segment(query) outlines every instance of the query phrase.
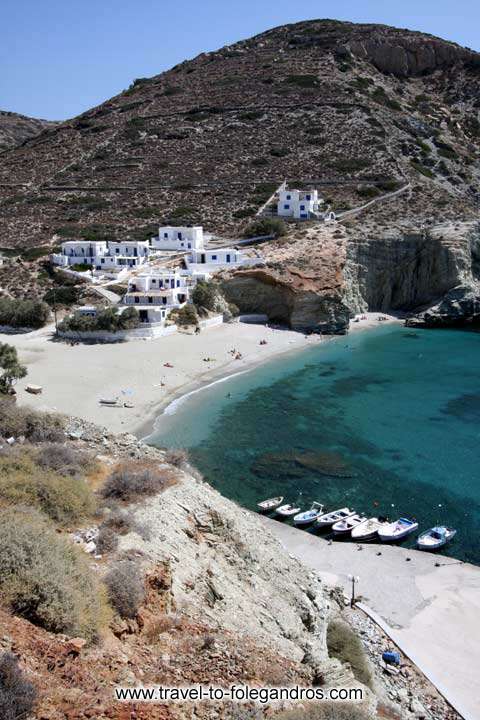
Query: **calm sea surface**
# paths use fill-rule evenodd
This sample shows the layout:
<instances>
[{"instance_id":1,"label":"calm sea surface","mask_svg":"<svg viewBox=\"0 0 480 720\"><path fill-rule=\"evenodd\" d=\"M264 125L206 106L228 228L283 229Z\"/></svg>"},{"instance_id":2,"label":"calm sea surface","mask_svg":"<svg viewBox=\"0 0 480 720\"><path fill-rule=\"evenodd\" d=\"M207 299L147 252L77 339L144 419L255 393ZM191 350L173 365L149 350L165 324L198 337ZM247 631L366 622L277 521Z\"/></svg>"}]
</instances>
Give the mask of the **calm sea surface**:
<instances>
[{"instance_id":1,"label":"calm sea surface","mask_svg":"<svg viewBox=\"0 0 480 720\"><path fill-rule=\"evenodd\" d=\"M254 510L257 501L280 493L292 501L301 493L300 503L304 509L315 499L330 509L346 505L364 513L386 515L393 519L402 515L416 516L422 530L440 522L458 528L457 537L444 553L480 564L479 522L480 518L480 334L458 331L418 331L396 326L384 326L369 332L355 333L279 360L191 395L157 420L157 429L148 441L159 446L185 447L208 481L226 496Z\"/></svg>"}]
</instances>

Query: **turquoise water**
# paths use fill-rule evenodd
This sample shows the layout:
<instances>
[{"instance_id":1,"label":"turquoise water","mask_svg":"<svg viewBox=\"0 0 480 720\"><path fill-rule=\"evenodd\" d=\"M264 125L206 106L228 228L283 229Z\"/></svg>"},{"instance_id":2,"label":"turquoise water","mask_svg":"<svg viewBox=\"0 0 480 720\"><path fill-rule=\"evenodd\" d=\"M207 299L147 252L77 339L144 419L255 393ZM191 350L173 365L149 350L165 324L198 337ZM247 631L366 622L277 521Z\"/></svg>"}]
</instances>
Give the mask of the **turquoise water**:
<instances>
[{"instance_id":1,"label":"turquoise water","mask_svg":"<svg viewBox=\"0 0 480 720\"><path fill-rule=\"evenodd\" d=\"M160 446L186 447L208 481L225 495L252 509L260 499L279 494L294 501L301 491L301 504L304 508L317 499L331 509L347 504L362 512L389 516L414 515L420 523L420 531L440 522L458 528L457 538L444 552L458 558L480 563L479 525L480 515L479 451L480 445L480 334L458 331L414 331L398 326L384 326L369 332L355 333L274 362L191 395L175 407L175 413L160 417L150 443Z\"/></svg>"}]
</instances>

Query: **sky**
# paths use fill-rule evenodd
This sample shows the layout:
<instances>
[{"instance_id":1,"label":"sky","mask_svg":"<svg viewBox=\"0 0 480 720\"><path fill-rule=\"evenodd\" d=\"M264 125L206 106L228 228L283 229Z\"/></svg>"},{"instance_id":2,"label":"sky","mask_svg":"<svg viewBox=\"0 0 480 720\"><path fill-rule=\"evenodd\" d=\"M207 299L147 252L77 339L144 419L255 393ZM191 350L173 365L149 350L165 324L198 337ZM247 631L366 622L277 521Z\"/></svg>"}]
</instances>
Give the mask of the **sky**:
<instances>
[{"instance_id":1,"label":"sky","mask_svg":"<svg viewBox=\"0 0 480 720\"><path fill-rule=\"evenodd\" d=\"M331 18L356 22L381 23L428 32L480 51L480 2L475 0L404 0L397 2L390 0L249 0L113 0L0 0L0 108L35 117L59 120L71 118L124 90L134 78L156 75L181 61L251 36L278 25L316 18Z\"/></svg>"}]
</instances>

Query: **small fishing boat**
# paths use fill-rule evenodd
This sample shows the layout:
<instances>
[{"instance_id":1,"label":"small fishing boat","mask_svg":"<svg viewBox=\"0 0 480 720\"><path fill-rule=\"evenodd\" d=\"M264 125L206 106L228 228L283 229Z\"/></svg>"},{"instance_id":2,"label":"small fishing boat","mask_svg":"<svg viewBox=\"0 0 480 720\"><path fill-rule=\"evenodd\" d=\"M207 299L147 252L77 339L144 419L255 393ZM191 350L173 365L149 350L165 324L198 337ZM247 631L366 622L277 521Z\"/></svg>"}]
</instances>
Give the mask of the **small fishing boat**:
<instances>
[{"instance_id":1,"label":"small fishing boat","mask_svg":"<svg viewBox=\"0 0 480 720\"><path fill-rule=\"evenodd\" d=\"M345 507L319 516L316 521L316 525L321 528L326 528L331 526L335 523L339 521L347 518L355 514L355 511Z\"/></svg>"},{"instance_id":2,"label":"small fishing boat","mask_svg":"<svg viewBox=\"0 0 480 720\"><path fill-rule=\"evenodd\" d=\"M340 520L333 524L332 529L333 533L337 535L348 535L351 531L365 520L365 518L357 514L354 514L347 518Z\"/></svg>"},{"instance_id":3,"label":"small fishing boat","mask_svg":"<svg viewBox=\"0 0 480 720\"><path fill-rule=\"evenodd\" d=\"M300 507L296 503L292 504L285 504L279 507L275 510L276 514L283 518L288 518L297 515L301 511L301 507Z\"/></svg>"},{"instance_id":4,"label":"small fishing boat","mask_svg":"<svg viewBox=\"0 0 480 720\"><path fill-rule=\"evenodd\" d=\"M324 505L317 502L313 502L311 508L294 516L293 520L294 524L299 525L305 525L309 524L313 522L320 516L324 509Z\"/></svg>"},{"instance_id":5,"label":"small fishing boat","mask_svg":"<svg viewBox=\"0 0 480 720\"><path fill-rule=\"evenodd\" d=\"M402 539L418 529L418 523L414 519L404 518L400 518L392 523L386 523L378 529L378 537L384 542L396 541Z\"/></svg>"},{"instance_id":6,"label":"small fishing boat","mask_svg":"<svg viewBox=\"0 0 480 720\"><path fill-rule=\"evenodd\" d=\"M257 507L260 511L265 512L273 511L281 505L283 501L284 497L282 496L279 496L267 499L258 503L257 502Z\"/></svg>"},{"instance_id":7,"label":"small fishing boat","mask_svg":"<svg viewBox=\"0 0 480 720\"><path fill-rule=\"evenodd\" d=\"M436 526L421 534L417 539L417 544L418 548L428 550L434 550L443 546L453 539L456 534L456 529L443 526Z\"/></svg>"},{"instance_id":8,"label":"small fishing boat","mask_svg":"<svg viewBox=\"0 0 480 720\"><path fill-rule=\"evenodd\" d=\"M379 528L385 523L376 517L363 519L363 522L354 527L351 536L353 540L362 541L370 540L377 536Z\"/></svg>"}]
</instances>

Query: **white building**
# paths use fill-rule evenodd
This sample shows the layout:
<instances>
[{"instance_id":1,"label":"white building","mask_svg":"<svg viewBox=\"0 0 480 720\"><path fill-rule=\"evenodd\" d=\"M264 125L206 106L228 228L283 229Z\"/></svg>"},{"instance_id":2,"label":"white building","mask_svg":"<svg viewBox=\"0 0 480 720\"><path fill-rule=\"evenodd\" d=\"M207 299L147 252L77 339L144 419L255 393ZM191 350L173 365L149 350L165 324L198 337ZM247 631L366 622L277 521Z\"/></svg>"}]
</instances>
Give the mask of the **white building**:
<instances>
[{"instance_id":1,"label":"white building","mask_svg":"<svg viewBox=\"0 0 480 720\"><path fill-rule=\"evenodd\" d=\"M169 271L153 270L147 273L142 273L130 279L128 285L128 289L123 299L124 304L136 307L139 313L141 322L148 323L163 323L168 315L173 309L181 307L188 301L192 279L176 270Z\"/></svg>"},{"instance_id":2,"label":"white building","mask_svg":"<svg viewBox=\"0 0 480 720\"><path fill-rule=\"evenodd\" d=\"M199 249L193 249L187 259L187 263L203 265L219 267L242 264L244 257L243 251L232 248L210 249L208 250L203 248Z\"/></svg>"},{"instance_id":3,"label":"white building","mask_svg":"<svg viewBox=\"0 0 480 720\"><path fill-rule=\"evenodd\" d=\"M124 274L130 269L134 269L145 263L148 257L150 250L148 241L123 241L119 242L113 241L97 241L93 242L79 241L69 241L62 243L62 252L51 256L53 263L65 266L80 264L90 264L96 274L105 274L117 277Z\"/></svg>"},{"instance_id":4,"label":"white building","mask_svg":"<svg viewBox=\"0 0 480 720\"><path fill-rule=\"evenodd\" d=\"M284 217L292 217L296 219L307 219L318 216L320 212L320 207L324 200L318 197L318 191L313 189L304 191L296 189L284 189L279 192L279 198L277 208L278 215Z\"/></svg>"},{"instance_id":5,"label":"white building","mask_svg":"<svg viewBox=\"0 0 480 720\"><path fill-rule=\"evenodd\" d=\"M91 242L85 241L67 241L61 244L61 253L53 254L51 257L54 264L65 266L80 264L84 264L95 265L98 258L105 256L108 252L107 243L104 241L95 241Z\"/></svg>"},{"instance_id":6,"label":"white building","mask_svg":"<svg viewBox=\"0 0 480 720\"><path fill-rule=\"evenodd\" d=\"M178 251L186 251L204 248L203 228L201 226L183 227L165 226L159 228L159 232L157 236L151 238L151 246L152 250L161 251L167 251L171 250Z\"/></svg>"}]
</instances>

